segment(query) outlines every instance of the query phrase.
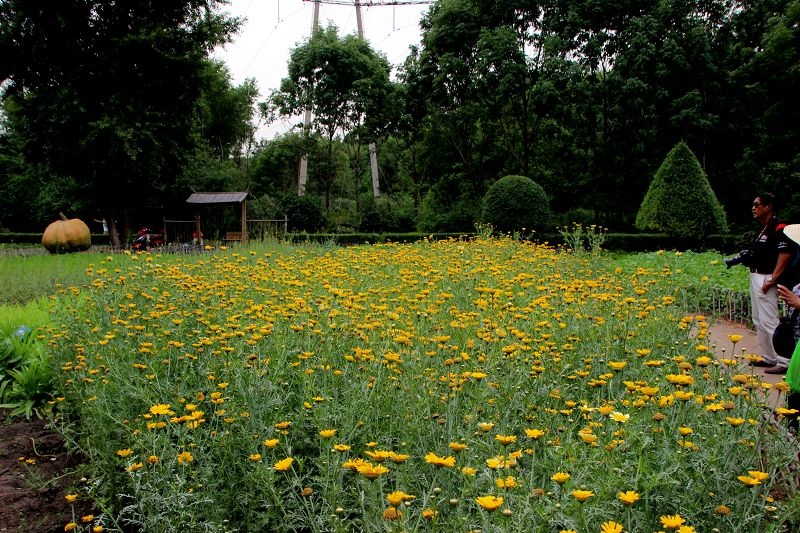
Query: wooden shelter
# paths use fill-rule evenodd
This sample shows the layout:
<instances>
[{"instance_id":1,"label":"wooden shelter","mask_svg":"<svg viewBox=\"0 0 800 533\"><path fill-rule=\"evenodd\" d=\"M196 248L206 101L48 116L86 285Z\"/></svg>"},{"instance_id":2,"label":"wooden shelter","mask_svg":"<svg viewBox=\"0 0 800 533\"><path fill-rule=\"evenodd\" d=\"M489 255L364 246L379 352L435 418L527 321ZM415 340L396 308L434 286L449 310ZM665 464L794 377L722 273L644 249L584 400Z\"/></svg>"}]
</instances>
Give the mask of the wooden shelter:
<instances>
[{"instance_id":1,"label":"wooden shelter","mask_svg":"<svg viewBox=\"0 0 800 533\"><path fill-rule=\"evenodd\" d=\"M187 200L187 203L195 205L195 228L197 235L201 235L201 227L199 205L226 204L241 204L241 232L228 232L225 236L225 240L246 242L248 240L247 229L247 198L251 195L246 191L244 192L193 192Z\"/></svg>"}]
</instances>

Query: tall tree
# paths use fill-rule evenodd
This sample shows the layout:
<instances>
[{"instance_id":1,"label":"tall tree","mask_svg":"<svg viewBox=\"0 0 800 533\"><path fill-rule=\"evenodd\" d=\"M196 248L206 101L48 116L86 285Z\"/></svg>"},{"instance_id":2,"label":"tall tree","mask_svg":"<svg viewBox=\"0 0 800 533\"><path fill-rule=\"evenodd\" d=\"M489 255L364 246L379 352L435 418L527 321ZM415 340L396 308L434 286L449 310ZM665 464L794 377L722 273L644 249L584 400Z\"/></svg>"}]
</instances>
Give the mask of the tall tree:
<instances>
[{"instance_id":1,"label":"tall tree","mask_svg":"<svg viewBox=\"0 0 800 533\"><path fill-rule=\"evenodd\" d=\"M118 241L115 220L126 221L143 206L161 206L164 194L183 171L196 146L196 113L209 52L228 40L240 22L213 10L225 2L217 0L173 0L161 2L134 0L65 0L54 3L37 0L3 0L0 4L0 45L4 60L0 67L0 80L5 81L2 97L13 102L9 107L9 125L23 142L25 158L48 187L64 193L63 198L81 198L86 210L92 209L112 222L112 237Z\"/></svg>"},{"instance_id":2,"label":"tall tree","mask_svg":"<svg viewBox=\"0 0 800 533\"><path fill-rule=\"evenodd\" d=\"M798 187L800 179L800 131L797 126L800 121L800 101L797 96L800 92L800 2L796 0L757 0L749 4L750 10L738 12L735 20L737 36L736 54L739 61L734 73L737 89L734 105L738 112L733 118L741 149L737 163L738 174L742 177L740 186L751 196L762 190L773 190L784 200L788 208L784 215L790 220L800 220L800 194ZM746 223L747 209L740 209L740 222Z\"/></svg>"},{"instance_id":3,"label":"tall tree","mask_svg":"<svg viewBox=\"0 0 800 533\"><path fill-rule=\"evenodd\" d=\"M331 192L335 177L335 164L334 139L346 136L363 143L372 139L388 129L392 121L391 116L396 107L391 105L394 88L390 80L391 67L385 57L375 52L365 40L353 35L340 37L335 25L315 30L310 38L291 52L287 78L282 80L280 88L271 95L272 101L283 115L296 116L309 108L312 112L311 130L328 141L329 152L328 171L321 176L324 182L326 207L330 208Z\"/></svg>"}]
</instances>

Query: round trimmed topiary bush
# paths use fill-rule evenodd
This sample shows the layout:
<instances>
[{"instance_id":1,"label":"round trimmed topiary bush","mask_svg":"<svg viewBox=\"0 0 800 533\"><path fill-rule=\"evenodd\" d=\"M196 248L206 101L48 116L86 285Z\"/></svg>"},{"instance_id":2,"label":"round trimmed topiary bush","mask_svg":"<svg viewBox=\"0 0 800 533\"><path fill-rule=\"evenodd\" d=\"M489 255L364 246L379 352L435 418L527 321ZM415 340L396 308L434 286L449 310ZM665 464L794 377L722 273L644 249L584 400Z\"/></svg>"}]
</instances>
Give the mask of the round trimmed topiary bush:
<instances>
[{"instance_id":1,"label":"round trimmed topiary bush","mask_svg":"<svg viewBox=\"0 0 800 533\"><path fill-rule=\"evenodd\" d=\"M498 180L491 186L484 197L483 205L482 222L491 224L496 230L503 232L510 232L522 230L541 230L548 226L551 215L548 198L543 188L528 177L516 175L509 175Z\"/></svg>"}]
</instances>

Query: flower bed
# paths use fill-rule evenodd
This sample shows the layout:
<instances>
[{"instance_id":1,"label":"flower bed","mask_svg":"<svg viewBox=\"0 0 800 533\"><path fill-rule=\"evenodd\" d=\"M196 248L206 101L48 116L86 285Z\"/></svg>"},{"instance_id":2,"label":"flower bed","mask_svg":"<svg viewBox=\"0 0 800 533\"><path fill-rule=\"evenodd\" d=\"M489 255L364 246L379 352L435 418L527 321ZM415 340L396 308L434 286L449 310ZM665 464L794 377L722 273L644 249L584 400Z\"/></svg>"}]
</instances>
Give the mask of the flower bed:
<instances>
[{"instance_id":1,"label":"flower bed","mask_svg":"<svg viewBox=\"0 0 800 533\"><path fill-rule=\"evenodd\" d=\"M89 527L170 531L381 531L387 530L648 531L662 530L780 531L791 509L770 495L795 496L796 445L781 422L764 415L764 385L736 359L717 359L705 343L705 317L684 314L669 270L621 265L603 254L575 254L513 239L477 239L351 247L245 248L165 261L153 254L110 256L89 270L93 286L62 308L61 324L50 331L49 343L61 371L60 425L91 462L91 474L75 494L93 500L103 511Z\"/></svg>"}]
</instances>

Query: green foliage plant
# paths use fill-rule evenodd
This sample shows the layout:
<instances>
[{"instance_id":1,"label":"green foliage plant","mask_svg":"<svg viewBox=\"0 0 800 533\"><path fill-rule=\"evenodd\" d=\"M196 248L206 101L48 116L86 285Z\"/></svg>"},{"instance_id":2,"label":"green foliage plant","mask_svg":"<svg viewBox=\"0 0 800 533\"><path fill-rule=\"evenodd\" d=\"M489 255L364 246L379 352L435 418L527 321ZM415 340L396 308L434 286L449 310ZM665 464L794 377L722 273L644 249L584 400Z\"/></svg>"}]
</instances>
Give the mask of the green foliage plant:
<instances>
[{"instance_id":1,"label":"green foliage plant","mask_svg":"<svg viewBox=\"0 0 800 533\"><path fill-rule=\"evenodd\" d=\"M550 221L551 213L547 195L541 186L529 178L517 175L504 176L493 184L484 196L482 221L491 224L497 231L504 232L518 231L523 229L534 230L545 228Z\"/></svg>"},{"instance_id":2,"label":"green foliage plant","mask_svg":"<svg viewBox=\"0 0 800 533\"><path fill-rule=\"evenodd\" d=\"M300 231L313 232L325 227L327 222L325 213L317 199L309 195L299 196L293 193L288 193L279 200L278 205L278 212L287 216L289 225L288 230L292 232Z\"/></svg>"},{"instance_id":3,"label":"green foliage plant","mask_svg":"<svg viewBox=\"0 0 800 533\"><path fill-rule=\"evenodd\" d=\"M605 241L607 232L605 228L593 224L585 226L580 223L573 223L572 226L557 228L564 241L564 244L574 252L581 252L588 251L592 253L596 253L600 252Z\"/></svg>"},{"instance_id":4,"label":"green foliage plant","mask_svg":"<svg viewBox=\"0 0 800 533\"><path fill-rule=\"evenodd\" d=\"M636 225L639 229L646 231L657 231L678 237L703 237L708 235L727 232L726 217L721 205L717 199L703 170L694 154L682 140L669 153L656 173L637 214Z\"/></svg>"},{"instance_id":5,"label":"green foliage plant","mask_svg":"<svg viewBox=\"0 0 800 533\"><path fill-rule=\"evenodd\" d=\"M49 407L48 403L54 390L55 376L53 368L49 365L42 347L29 328L27 331L18 330L0 341L0 408L9 409L9 417L22 416L28 419L35 415L42 418Z\"/></svg>"}]
</instances>

